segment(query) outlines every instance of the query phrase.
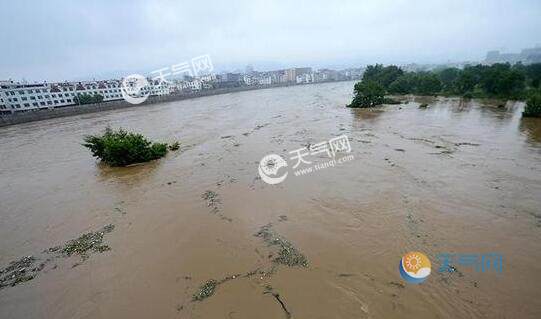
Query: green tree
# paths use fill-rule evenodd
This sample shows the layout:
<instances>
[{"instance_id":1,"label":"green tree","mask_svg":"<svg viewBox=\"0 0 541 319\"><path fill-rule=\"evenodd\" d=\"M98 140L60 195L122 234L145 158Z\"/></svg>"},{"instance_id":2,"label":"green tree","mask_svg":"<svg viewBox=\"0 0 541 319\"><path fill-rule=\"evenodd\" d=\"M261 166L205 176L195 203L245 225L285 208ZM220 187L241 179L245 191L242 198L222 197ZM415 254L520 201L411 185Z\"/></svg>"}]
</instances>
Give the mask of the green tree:
<instances>
[{"instance_id":1,"label":"green tree","mask_svg":"<svg viewBox=\"0 0 541 319\"><path fill-rule=\"evenodd\" d=\"M428 72L417 73L417 80L416 93L422 95L433 95L441 91L442 87L441 81L439 79L436 74Z\"/></svg>"},{"instance_id":2,"label":"green tree","mask_svg":"<svg viewBox=\"0 0 541 319\"><path fill-rule=\"evenodd\" d=\"M157 143L153 143L140 134L132 133L126 131L122 129L115 131L107 127L103 135L90 135L85 137L83 145L91 150L93 156L100 158L104 162L112 166L125 166L131 164L145 162L163 157L167 152L167 144Z\"/></svg>"},{"instance_id":3,"label":"green tree","mask_svg":"<svg viewBox=\"0 0 541 319\"><path fill-rule=\"evenodd\" d=\"M523 112L523 116L528 117L541 117L541 92L536 92L530 96L527 101L525 109Z\"/></svg>"},{"instance_id":4,"label":"green tree","mask_svg":"<svg viewBox=\"0 0 541 319\"><path fill-rule=\"evenodd\" d=\"M437 73L440 81L441 81L443 90L451 93L455 91L456 91L455 83L458 78L460 74L460 70L456 68L447 68L442 70Z\"/></svg>"},{"instance_id":5,"label":"green tree","mask_svg":"<svg viewBox=\"0 0 541 319\"><path fill-rule=\"evenodd\" d=\"M374 81L382 85L385 89L389 88L390 84L400 77L404 72L398 66L392 65L384 67L384 66L380 64L376 64L375 66L368 66L363 75L363 80L370 81Z\"/></svg>"},{"instance_id":6,"label":"green tree","mask_svg":"<svg viewBox=\"0 0 541 319\"><path fill-rule=\"evenodd\" d=\"M532 64L525 67L525 72L530 84L533 88L540 88L541 86L541 63L535 63L537 64Z\"/></svg>"},{"instance_id":7,"label":"green tree","mask_svg":"<svg viewBox=\"0 0 541 319\"><path fill-rule=\"evenodd\" d=\"M399 77L389 85L388 92L394 94L409 94L414 92L416 87L417 81L415 73L405 73Z\"/></svg>"},{"instance_id":8,"label":"green tree","mask_svg":"<svg viewBox=\"0 0 541 319\"><path fill-rule=\"evenodd\" d=\"M469 92L472 92L475 87L476 83L475 77L472 73L472 72L462 71L456 80L454 84L455 87L460 94L465 94Z\"/></svg>"},{"instance_id":9,"label":"green tree","mask_svg":"<svg viewBox=\"0 0 541 319\"><path fill-rule=\"evenodd\" d=\"M369 80L364 80L355 84L354 89L355 96L352 102L348 107L359 108L365 108L383 104L384 100L385 90L383 86L379 83L375 81Z\"/></svg>"},{"instance_id":10,"label":"green tree","mask_svg":"<svg viewBox=\"0 0 541 319\"><path fill-rule=\"evenodd\" d=\"M522 68L518 67L511 68L510 64L494 64L486 69L483 73L480 81L480 85L488 96L511 97L517 96L525 88L525 77Z\"/></svg>"}]
</instances>

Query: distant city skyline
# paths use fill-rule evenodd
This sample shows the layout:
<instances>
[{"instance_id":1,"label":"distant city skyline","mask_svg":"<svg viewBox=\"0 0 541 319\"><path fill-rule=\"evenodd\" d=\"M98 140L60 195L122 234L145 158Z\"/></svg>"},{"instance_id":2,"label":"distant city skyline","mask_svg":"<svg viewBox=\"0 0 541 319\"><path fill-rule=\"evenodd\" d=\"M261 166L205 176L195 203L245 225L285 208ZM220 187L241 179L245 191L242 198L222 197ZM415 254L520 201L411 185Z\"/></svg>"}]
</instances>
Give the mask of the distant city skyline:
<instances>
[{"instance_id":1,"label":"distant city skyline","mask_svg":"<svg viewBox=\"0 0 541 319\"><path fill-rule=\"evenodd\" d=\"M218 72L224 71L243 70L248 63L258 70L269 70L299 66L344 68L376 63L397 64L417 63L421 64L472 61L482 61L489 50L516 52L540 43L541 17L541 3L535 0L515 1L506 0L458 1L343 1L338 4L324 1L267 2L263 1L202 1L187 3L166 0L162 1L122 0L112 2L103 0L76 2L57 0L45 1L30 0L26 1L5 1L0 16L0 26L4 31L0 36L0 79L9 79L35 81L54 81L117 77L124 74L140 73L182 61L201 54L211 54Z\"/></svg>"}]
</instances>

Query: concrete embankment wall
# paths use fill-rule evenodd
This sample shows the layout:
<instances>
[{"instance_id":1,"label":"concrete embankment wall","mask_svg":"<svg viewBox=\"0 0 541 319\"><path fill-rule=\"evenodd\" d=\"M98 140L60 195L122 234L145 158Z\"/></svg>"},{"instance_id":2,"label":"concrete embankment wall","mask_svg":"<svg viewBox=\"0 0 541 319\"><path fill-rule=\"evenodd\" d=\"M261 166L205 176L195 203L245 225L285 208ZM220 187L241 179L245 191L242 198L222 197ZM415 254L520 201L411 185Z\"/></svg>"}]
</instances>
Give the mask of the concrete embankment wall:
<instances>
[{"instance_id":1,"label":"concrete embankment wall","mask_svg":"<svg viewBox=\"0 0 541 319\"><path fill-rule=\"evenodd\" d=\"M4 114L0 115L0 127L23 123L61 117L118 109L165 102L175 101L199 97L243 91L258 89L258 87L239 87L237 88L231 88L206 91L185 95L178 95L156 96L149 97L145 102L137 105L130 104L124 100L119 100L93 104L68 106L49 109L42 109L24 112L20 112L9 114Z\"/></svg>"}]
</instances>

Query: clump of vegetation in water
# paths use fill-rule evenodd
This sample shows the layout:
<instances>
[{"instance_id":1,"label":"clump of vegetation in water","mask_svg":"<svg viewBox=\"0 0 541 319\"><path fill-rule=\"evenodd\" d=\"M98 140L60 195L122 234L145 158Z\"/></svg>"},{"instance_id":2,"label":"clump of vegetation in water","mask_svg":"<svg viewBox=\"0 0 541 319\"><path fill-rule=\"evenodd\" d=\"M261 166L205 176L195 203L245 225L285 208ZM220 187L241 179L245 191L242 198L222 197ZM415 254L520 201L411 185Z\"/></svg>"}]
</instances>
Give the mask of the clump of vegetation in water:
<instances>
[{"instance_id":1,"label":"clump of vegetation in water","mask_svg":"<svg viewBox=\"0 0 541 319\"><path fill-rule=\"evenodd\" d=\"M90 149L93 156L100 158L104 162L112 166L125 166L136 163L146 162L160 158L166 155L167 151L167 144L161 143L153 143L140 134L128 132L122 129L115 131L107 127L103 135L91 135L84 138L84 146Z\"/></svg>"},{"instance_id":2,"label":"clump of vegetation in water","mask_svg":"<svg viewBox=\"0 0 541 319\"><path fill-rule=\"evenodd\" d=\"M308 267L308 261L306 257L291 243L287 240L275 234L271 229L271 224L267 225L262 227L259 232L255 234L256 237L260 237L269 245L278 247L278 256L272 260L273 262L291 267L296 266Z\"/></svg>"},{"instance_id":3,"label":"clump of vegetation in water","mask_svg":"<svg viewBox=\"0 0 541 319\"><path fill-rule=\"evenodd\" d=\"M215 290L219 283L216 280L212 279L210 280L209 280L201 286L199 290L193 295L192 300L195 301L201 301L213 295L215 291Z\"/></svg>"},{"instance_id":4,"label":"clump of vegetation in water","mask_svg":"<svg viewBox=\"0 0 541 319\"><path fill-rule=\"evenodd\" d=\"M385 89L381 84L375 81L364 81L356 83L354 87L354 91L355 95L353 101L347 106L353 108L367 108L372 107L383 104L384 102Z\"/></svg>"},{"instance_id":5,"label":"clump of vegetation in water","mask_svg":"<svg viewBox=\"0 0 541 319\"><path fill-rule=\"evenodd\" d=\"M523 116L528 117L541 117L541 93L538 92L531 95L527 101L527 103L525 109L523 113Z\"/></svg>"},{"instance_id":6,"label":"clump of vegetation in water","mask_svg":"<svg viewBox=\"0 0 541 319\"><path fill-rule=\"evenodd\" d=\"M102 230L95 232L91 232L84 234L78 238L68 241L61 250L62 254L69 257L75 254L80 255L83 260L87 259L89 257L88 252L91 251L100 253L106 251L111 250L109 246L104 244L103 241L104 234L110 232L114 229L114 225L111 224L106 226Z\"/></svg>"}]
</instances>

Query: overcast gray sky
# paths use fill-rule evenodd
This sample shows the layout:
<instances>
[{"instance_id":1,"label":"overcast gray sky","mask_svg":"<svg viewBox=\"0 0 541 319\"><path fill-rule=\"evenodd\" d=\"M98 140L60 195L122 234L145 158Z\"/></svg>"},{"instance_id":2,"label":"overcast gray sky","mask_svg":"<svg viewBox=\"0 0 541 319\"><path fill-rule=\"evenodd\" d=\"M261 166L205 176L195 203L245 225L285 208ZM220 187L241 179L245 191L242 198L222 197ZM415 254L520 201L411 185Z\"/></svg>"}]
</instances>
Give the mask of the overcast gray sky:
<instances>
[{"instance_id":1,"label":"overcast gray sky","mask_svg":"<svg viewBox=\"0 0 541 319\"><path fill-rule=\"evenodd\" d=\"M515 51L541 43L541 0L444 1L434 0L408 1L365 0L337 1L260 1L256 0L236 1L198 1L77 0L0 0L0 79L55 80L101 77L119 73L130 73L154 69L182 62L203 54L210 54L217 70L231 70L252 63L257 70L293 66L356 66L369 63L402 63L411 62L426 63L483 59L487 50L500 49Z\"/></svg>"}]
</instances>

